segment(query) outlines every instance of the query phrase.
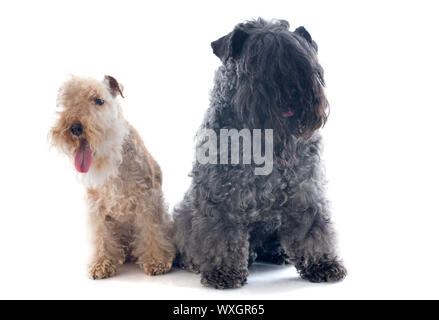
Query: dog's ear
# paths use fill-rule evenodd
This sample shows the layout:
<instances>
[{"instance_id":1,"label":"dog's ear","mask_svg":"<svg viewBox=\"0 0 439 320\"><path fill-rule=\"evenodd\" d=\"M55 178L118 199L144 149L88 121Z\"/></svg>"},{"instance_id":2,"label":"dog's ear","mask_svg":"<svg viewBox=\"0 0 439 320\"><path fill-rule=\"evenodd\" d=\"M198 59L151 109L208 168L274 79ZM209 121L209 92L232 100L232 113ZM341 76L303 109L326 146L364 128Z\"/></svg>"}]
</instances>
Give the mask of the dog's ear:
<instances>
[{"instance_id":1,"label":"dog's ear","mask_svg":"<svg viewBox=\"0 0 439 320\"><path fill-rule=\"evenodd\" d=\"M300 26L293 32L299 35L303 38L317 51L318 51L318 47L316 43L312 38L309 32L302 26Z\"/></svg>"},{"instance_id":2,"label":"dog's ear","mask_svg":"<svg viewBox=\"0 0 439 320\"><path fill-rule=\"evenodd\" d=\"M229 47L229 53L230 57L236 58L241 52L245 42L249 35L243 30L239 28L236 28L232 33L231 35Z\"/></svg>"},{"instance_id":3,"label":"dog's ear","mask_svg":"<svg viewBox=\"0 0 439 320\"><path fill-rule=\"evenodd\" d=\"M245 41L249 36L247 32L238 27L236 27L234 31L225 36L224 36L217 40L211 43L211 45L214 54L218 57L224 62L230 57L235 58L240 54L244 45Z\"/></svg>"},{"instance_id":4,"label":"dog's ear","mask_svg":"<svg viewBox=\"0 0 439 320\"><path fill-rule=\"evenodd\" d=\"M295 34L296 33L302 37L310 43L312 43L312 38L310 34L305 28L306 27L300 26L295 30Z\"/></svg>"},{"instance_id":5,"label":"dog's ear","mask_svg":"<svg viewBox=\"0 0 439 320\"><path fill-rule=\"evenodd\" d=\"M290 26L289 22L287 20L281 19L279 20L278 21L279 25L280 25L286 29L287 30L289 30Z\"/></svg>"},{"instance_id":6,"label":"dog's ear","mask_svg":"<svg viewBox=\"0 0 439 320\"><path fill-rule=\"evenodd\" d=\"M122 85L113 77L105 74L104 81L114 98L115 97L119 94L120 94L122 98L124 98L123 93L123 85Z\"/></svg>"}]
</instances>

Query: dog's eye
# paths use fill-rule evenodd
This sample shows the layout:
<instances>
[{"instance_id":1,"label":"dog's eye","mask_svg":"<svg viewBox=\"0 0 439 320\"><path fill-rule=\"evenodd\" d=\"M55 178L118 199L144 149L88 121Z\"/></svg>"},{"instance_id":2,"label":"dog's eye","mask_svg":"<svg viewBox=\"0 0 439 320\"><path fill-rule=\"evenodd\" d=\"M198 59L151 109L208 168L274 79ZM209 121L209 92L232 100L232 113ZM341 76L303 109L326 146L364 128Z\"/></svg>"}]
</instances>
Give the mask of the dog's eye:
<instances>
[{"instance_id":1,"label":"dog's eye","mask_svg":"<svg viewBox=\"0 0 439 320\"><path fill-rule=\"evenodd\" d=\"M94 103L97 105L103 105L105 101L101 99L98 99L98 98L94 100Z\"/></svg>"}]
</instances>

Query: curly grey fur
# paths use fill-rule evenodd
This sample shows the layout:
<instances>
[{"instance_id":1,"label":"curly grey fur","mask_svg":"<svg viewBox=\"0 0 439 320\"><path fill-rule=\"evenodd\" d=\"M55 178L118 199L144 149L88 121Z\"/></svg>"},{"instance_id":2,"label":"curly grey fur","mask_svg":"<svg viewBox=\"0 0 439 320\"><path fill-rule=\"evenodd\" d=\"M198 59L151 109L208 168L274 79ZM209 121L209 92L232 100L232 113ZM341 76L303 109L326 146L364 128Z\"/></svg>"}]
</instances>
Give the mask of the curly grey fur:
<instances>
[{"instance_id":1,"label":"curly grey fur","mask_svg":"<svg viewBox=\"0 0 439 320\"><path fill-rule=\"evenodd\" d=\"M254 165L219 165L194 163L192 174L192 183L182 202L175 208L176 242L179 252L179 262L182 267L194 272L200 272L203 284L217 288L236 288L245 284L248 276L248 266L257 258L277 263L292 262L302 277L314 282L342 280L346 273L336 254L334 247L334 233L330 223L328 206L324 190L324 177L320 158L321 148L321 137L317 130L326 122L327 102L324 93L323 71L317 60L317 46L303 26L291 33L288 22L282 20L270 22L259 19L238 25L233 32L212 43L213 51L224 63L216 73L210 104L202 128L213 129L218 133L221 128L274 129L274 165L272 173L266 176L254 174ZM294 110L294 115L286 117L283 113Z\"/></svg>"}]
</instances>

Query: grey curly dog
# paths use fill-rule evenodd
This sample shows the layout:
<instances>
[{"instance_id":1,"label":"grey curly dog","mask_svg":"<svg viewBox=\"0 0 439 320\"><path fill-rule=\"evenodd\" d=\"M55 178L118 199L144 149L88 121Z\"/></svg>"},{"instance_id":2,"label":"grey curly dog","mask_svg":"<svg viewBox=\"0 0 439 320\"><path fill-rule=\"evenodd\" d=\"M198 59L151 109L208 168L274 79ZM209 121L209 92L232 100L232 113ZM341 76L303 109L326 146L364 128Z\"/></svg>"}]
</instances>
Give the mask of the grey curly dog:
<instances>
[{"instance_id":1,"label":"grey curly dog","mask_svg":"<svg viewBox=\"0 0 439 320\"><path fill-rule=\"evenodd\" d=\"M326 122L328 105L324 92L323 70L317 59L318 46L304 27L299 27L293 32L289 30L289 23L284 20L267 21L260 18L237 25L232 32L212 43L213 53L221 59L223 65L216 71L214 88L211 94L211 102L201 129L212 129L220 136L220 129L272 129L272 148L273 152L272 171L266 175L255 175L256 163L244 164L195 163L191 174L192 183L182 202L176 206L174 214L176 229L175 240L179 251L178 264L185 269L201 274L202 284L216 288L235 288L243 286L247 280L249 266L256 260L278 263L293 263L301 277L313 282L326 282L342 280L347 273L336 253L333 229L324 188L325 180L320 156L322 145L319 130ZM201 148L207 139L203 139L197 143L197 148Z\"/></svg>"}]
</instances>

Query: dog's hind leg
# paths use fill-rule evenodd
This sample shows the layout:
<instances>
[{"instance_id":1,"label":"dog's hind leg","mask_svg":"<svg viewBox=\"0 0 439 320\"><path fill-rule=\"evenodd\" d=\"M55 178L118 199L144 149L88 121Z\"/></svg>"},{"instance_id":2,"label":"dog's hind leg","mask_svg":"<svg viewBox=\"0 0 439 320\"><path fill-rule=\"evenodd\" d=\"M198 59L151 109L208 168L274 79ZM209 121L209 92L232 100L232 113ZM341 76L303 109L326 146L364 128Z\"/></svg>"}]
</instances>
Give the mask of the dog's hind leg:
<instances>
[{"instance_id":1,"label":"dog's hind leg","mask_svg":"<svg viewBox=\"0 0 439 320\"><path fill-rule=\"evenodd\" d=\"M192 215L193 209L190 202L185 198L175 209L174 219L175 231L174 239L178 252L175 263L176 266L185 270L195 273L200 273L199 263L195 262L194 259L200 243L194 239L194 234L192 228Z\"/></svg>"},{"instance_id":2,"label":"dog's hind leg","mask_svg":"<svg viewBox=\"0 0 439 320\"><path fill-rule=\"evenodd\" d=\"M279 234L274 234L276 235L271 236L268 240L264 242L263 246L257 249L256 250L257 261L276 264L278 265L289 264L288 256L285 251L280 242Z\"/></svg>"}]
</instances>

